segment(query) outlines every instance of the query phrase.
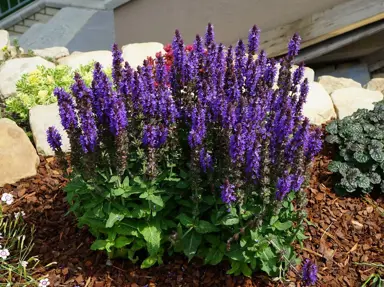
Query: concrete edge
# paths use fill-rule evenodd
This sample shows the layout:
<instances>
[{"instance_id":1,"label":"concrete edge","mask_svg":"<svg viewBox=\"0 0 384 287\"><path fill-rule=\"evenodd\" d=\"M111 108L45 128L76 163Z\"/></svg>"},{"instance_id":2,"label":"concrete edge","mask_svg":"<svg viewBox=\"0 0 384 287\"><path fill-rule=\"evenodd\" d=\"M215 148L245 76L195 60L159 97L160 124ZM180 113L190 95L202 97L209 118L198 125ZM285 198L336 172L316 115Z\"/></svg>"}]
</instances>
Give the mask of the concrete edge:
<instances>
[{"instance_id":1,"label":"concrete edge","mask_svg":"<svg viewBox=\"0 0 384 287\"><path fill-rule=\"evenodd\" d=\"M44 0L39 0L37 1L32 3L24 7L0 21L0 29L5 29L10 27L16 24L34 14L46 7L46 1Z\"/></svg>"},{"instance_id":2,"label":"concrete edge","mask_svg":"<svg viewBox=\"0 0 384 287\"><path fill-rule=\"evenodd\" d=\"M91 2L82 4L75 0L38 0L26 6L17 11L4 19L0 21L0 29L6 29L14 25L36 13L42 9L46 7L59 8L59 9L67 7L85 8L97 10L105 10L105 3L98 3L96 4ZM129 0L124 2L131 1Z\"/></svg>"},{"instance_id":3,"label":"concrete edge","mask_svg":"<svg viewBox=\"0 0 384 287\"><path fill-rule=\"evenodd\" d=\"M132 0L111 0L106 3L105 4L105 9L109 10L113 10L131 1Z\"/></svg>"}]
</instances>

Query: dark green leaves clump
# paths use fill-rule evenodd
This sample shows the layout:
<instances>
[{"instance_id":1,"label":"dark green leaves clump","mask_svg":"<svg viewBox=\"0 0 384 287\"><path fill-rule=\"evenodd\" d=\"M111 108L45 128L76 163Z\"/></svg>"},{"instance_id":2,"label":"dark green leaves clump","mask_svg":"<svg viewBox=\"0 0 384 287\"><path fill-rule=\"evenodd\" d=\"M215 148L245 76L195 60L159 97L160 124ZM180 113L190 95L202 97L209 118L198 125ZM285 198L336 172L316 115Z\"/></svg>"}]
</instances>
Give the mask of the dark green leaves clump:
<instances>
[{"instance_id":1,"label":"dark green leaves clump","mask_svg":"<svg viewBox=\"0 0 384 287\"><path fill-rule=\"evenodd\" d=\"M326 138L327 142L338 145L338 154L336 160L329 165L329 170L340 175L341 179L336 188L341 192L355 193L356 192L369 193L376 188L384 192L384 100L375 104L374 110L370 111L364 109L360 109L352 115L341 120L334 121L328 125L326 129L329 134Z\"/></svg>"}]
</instances>

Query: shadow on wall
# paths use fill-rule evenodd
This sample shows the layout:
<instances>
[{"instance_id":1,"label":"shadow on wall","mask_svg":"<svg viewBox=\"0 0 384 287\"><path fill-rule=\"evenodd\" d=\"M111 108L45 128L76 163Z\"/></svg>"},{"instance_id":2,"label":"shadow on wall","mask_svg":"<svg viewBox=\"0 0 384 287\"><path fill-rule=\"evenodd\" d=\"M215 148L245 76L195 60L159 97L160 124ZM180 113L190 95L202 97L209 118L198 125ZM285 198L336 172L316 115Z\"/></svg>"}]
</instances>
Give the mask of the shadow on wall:
<instances>
[{"instance_id":1,"label":"shadow on wall","mask_svg":"<svg viewBox=\"0 0 384 287\"><path fill-rule=\"evenodd\" d=\"M112 46L115 41L115 36L114 15L113 11L99 11L94 14L76 35L68 44L67 47L70 52L77 51L84 52L100 50L110 50Z\"/></svg>"},{"instance_id":2,"label":"shadow on wall","mask_svg":"<svg viewBox=\"0 0 384 287\"><path fill-rule=\"evenodd\" d=\"M350 62L339 64L334 64L320 67L312 67L315 71L316 79L314 80L318 81L318 77L326 75L337 77L349 78L354 80L359 83L363 86L369 82L371 78L370 73L368 69L368 65L357 61L355 62Z\"/></svg>"}]
</instances>

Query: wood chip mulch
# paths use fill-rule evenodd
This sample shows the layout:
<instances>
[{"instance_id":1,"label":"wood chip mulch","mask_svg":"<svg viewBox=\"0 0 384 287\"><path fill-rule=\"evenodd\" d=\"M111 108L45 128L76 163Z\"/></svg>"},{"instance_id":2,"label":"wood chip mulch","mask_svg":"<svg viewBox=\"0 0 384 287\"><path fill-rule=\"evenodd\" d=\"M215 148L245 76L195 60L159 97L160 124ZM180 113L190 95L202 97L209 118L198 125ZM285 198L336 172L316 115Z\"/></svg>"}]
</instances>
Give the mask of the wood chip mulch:
<instances>
[{"instance_id":1,"label":"wood chip mulch","mask_svg":"<svg viewBox=\"0 0 384 287\"><path fill-rule=\"evenodd\" d=\"M191 286L245 287L268 286L302 286L297 275L291 270L286 278L291 282L274 283L264 275L256 274L253 278L235 277L224 274L228 267L224 264L217 266L203 266L197 261L188 262L184 257L166 258L164 265L142 270L137 266L126 261L113 261L113 266L106 266L107 257L101 252L93 252L89 248L94 239L86 230L77 228L75 219L71 214L67 215L68 208L62 188L67 183L53 158L42 158L36 177L23 180L18 183L0 188L0 194L7 192L14 194L15 201L10 208L5 207L5 212L16 212L22 210L26 213L25 221L36 226L34 251L32 255L37 255L41 261L37 274L48 275L52 286L84 286L91 287L116 286L120 287ZM306 234L309 238L304 243L304 249L296 248L303 258L310 258L318 264L319 272L317 286L359 286L373 273L384 274L384 269L365 264L384 264L384 200L382 196L374 199L368 196L361 198L341 198L332 192L332 174L326 169L330 159L330 152L325 151L316 159L310 186L307 190L308 194L308 221ZM48 267L43 266L56 262Z\"/></svg>"}]
</instances>

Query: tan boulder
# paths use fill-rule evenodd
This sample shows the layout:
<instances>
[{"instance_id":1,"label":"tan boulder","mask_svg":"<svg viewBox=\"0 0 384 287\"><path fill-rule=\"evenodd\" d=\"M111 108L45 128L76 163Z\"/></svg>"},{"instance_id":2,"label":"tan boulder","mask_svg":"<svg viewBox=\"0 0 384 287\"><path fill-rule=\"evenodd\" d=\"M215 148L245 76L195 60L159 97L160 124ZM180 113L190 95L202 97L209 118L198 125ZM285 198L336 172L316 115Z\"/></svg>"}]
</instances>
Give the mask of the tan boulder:
<instances>
[{"instance_id":1,"label":"tan boulder","mask_svg":"<svg viewBox=\"0 0 384 287\"><path fill-rule=\"evenodd\" d=\"M148 55L154 59L157 52L161 52L164 54L163 48L163 44L155 42L149 42L147 43L139 43L129 44L122 47L123 56L124 60L128 62L132 68L136 69L138 65L142 66L143 64L143 60L147 59Z\"/></svg>"},{"instance_id":2,"label":"tan boulder","mask_svg":"<svg viewBox=\"0 0 384 287\"><path fill-rule=\"evenodd\" d=\"M319 77L318 81L325 89L328 93L329 94L336 90L344 88L353 87L361 88L362 86L361 84L351 79L347 78L328 76L322 76L320 77Z\"/></svg>"},{"instance_id":3,"label":"tan boulder","mask_svg":"<svg viewBox=\"0 0 384 287\"><path fill-rule=\"evenodd\" d=\"M332 101L333 101L338 118L341 119L347 116L351 115L359 109L365 109L372 110L374 107L373 103L383 100L383 94L378 91L372 91L361 88L351 87L335 90L331 95Z\"/></svg>"},{"instance_id":4,"label":"tan boulder","mask_svg":"<svg viewBox=\"0 0 384 287\"><path fill-rule=\"evenodd\" d=\"M381 91L379 92L384 93L384 78L375 78L371 80L370 80L365 87L366 87L366 89L374 91Z\"/></svg>"},{"instance_id":5,"label":"tan boulder","mask_svg":"<svg viewBox=\"0 0 384 287\"><path fill-rule=\"evenodd\" d=\"M333 118L336 118L336 114L334 108L331 98L323 86L315 82L311 82L313 83L309 83L309 91L306 102L303 108L303 114L308 117L311 123L316 125L320 125L327 122Z\"/></svg>"},{"instance_id":6,"label":"tan boulder","mask_svg":"<svg viewBox=\"0 0 384 287\"><path fill-rule=\"evenodd\" d=\"M4 118L0 120L0 188L6 184L12 184L22 179L36 175L36 169L39 164L39 158L36 151L25 132L14 122L9 119Z\"/></svg>"}]
</instances>

